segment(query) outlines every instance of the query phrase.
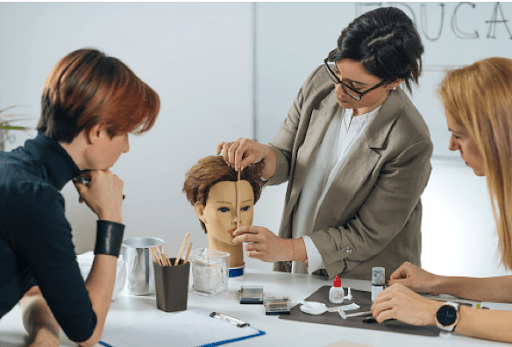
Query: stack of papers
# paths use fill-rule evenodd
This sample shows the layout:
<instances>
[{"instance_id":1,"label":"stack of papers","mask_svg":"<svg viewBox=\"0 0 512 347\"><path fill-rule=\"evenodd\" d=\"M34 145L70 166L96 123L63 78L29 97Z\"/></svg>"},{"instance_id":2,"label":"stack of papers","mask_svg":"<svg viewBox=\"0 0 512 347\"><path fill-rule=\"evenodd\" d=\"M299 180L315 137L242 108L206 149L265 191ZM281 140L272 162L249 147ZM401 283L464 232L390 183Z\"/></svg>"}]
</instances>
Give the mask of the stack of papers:
<instances>
[{"instance_id":1,"label":"stack of papers","mask_svg":"<svg viewBox=\"0 0 512 347\"><path fill-rule=\"evenodd\" d=\"M210 317L211 312L195 309L185 311L178 313L170 313L168 317L163 318L141 323L135 326L131 326L110 330L104 332L100 344L104 346L121 347L162 346L177 346L184 347L207 346L217 346L226 343L258 336L266 333L249 326L241 328L225 320Z\"/></svg>"}]
</instances>

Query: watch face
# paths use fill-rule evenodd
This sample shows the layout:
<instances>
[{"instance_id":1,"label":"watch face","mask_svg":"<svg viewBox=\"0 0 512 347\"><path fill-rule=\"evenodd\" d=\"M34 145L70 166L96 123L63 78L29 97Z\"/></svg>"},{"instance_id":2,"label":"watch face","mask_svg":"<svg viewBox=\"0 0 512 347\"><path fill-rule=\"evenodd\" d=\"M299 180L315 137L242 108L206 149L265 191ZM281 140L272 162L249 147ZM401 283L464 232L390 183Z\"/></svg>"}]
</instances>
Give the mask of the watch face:
<instances>
[{"instance_id":1,"label":"watch face","mask_svg":"<svg viewBox=\"0 0 512 347\"><path fill-rule=\"evenodd\" d=\"M452 306L446 305L441 307L440 307L438 311L437 312L437 319L440 324L444 326L448 326L456 322L457 316L457 310Z\"/></svg>"}]
</instances>

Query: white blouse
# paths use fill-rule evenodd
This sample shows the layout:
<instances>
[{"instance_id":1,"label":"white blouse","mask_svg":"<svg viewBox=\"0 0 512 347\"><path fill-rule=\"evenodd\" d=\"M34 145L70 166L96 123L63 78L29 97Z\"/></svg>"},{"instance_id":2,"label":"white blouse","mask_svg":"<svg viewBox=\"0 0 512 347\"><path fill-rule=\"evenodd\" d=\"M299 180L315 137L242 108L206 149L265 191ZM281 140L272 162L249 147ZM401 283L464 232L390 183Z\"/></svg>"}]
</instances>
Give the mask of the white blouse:
<instances>
[{"instance_id":1,"label":"white blouse","mask_svg":"<svg viewBox=\"0 0 512 347\"><path fill-rule=\"evenodd\" d=\"M305 180L304 185L301 191L296 211L293 218L292 238L298 238L302 237L305 243L308 260L308 267L301 262L292 262L292 272L301 273L311 273L325 266L318 250L309 236L305 234L307 230L311 230L322 202L337 174L345 162L352 149L370 122L379 111L380 106L370 112L353 118L353 110L341 108L333 118L316 152Z\"/></svg>"}]
</instances>

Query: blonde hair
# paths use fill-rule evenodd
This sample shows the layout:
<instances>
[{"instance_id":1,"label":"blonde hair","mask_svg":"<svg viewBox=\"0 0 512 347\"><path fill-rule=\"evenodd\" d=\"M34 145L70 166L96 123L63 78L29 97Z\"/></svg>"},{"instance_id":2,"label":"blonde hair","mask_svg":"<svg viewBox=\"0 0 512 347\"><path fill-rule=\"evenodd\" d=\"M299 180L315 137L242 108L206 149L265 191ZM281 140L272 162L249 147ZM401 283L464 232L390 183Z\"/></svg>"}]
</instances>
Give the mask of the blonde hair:
<instances>
[{"instance_id":1,"label":"blonde hair","mask_svg":"<svg viewBox=\"0 0 512 347\"><path fill-rule=\"evenodd\" d=\"M441 85L439 91L445 109L445 113L459 125L465 128L476 143L484 161L484 170L486 178L499 238L498 248L501 254L501 263L508 269L512 269L512 130L512 59L495 57L479 61L469 66L448 72Z\"/></svg>"}]
</instances>

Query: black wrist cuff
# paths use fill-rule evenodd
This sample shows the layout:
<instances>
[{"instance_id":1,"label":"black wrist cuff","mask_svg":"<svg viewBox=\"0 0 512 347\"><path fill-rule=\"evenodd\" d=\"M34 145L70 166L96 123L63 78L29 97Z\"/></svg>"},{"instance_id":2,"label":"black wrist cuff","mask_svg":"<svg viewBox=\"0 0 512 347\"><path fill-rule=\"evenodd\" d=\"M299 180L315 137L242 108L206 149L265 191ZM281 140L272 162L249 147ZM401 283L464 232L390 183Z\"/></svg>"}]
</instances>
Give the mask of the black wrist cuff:
<instances>
[{"instance_id":1,"label":"black wrist cuff","mask_svg":"<svg viewBox=\"0 0 512 347\"><path fill-rule=\"evenodd\" d=\"M125 225L113 222L101 220L97 220L97 230L96 243L95 247L94 254L101 254L112 255L118 257L120 252L121 246L123 239Z\"/></svg>"}]
</instances>

